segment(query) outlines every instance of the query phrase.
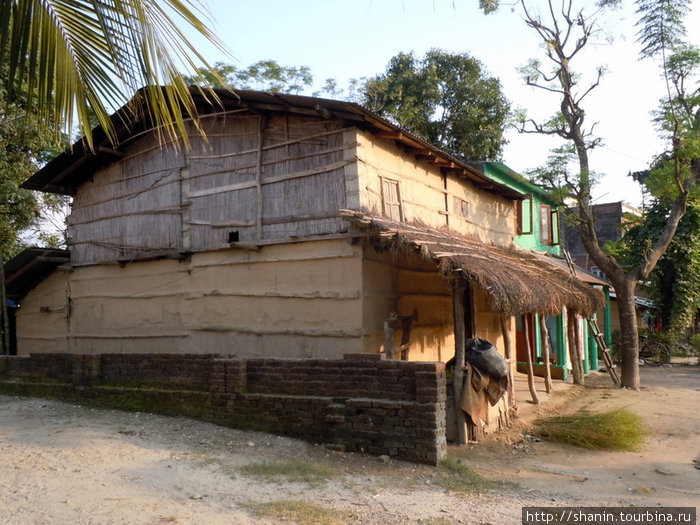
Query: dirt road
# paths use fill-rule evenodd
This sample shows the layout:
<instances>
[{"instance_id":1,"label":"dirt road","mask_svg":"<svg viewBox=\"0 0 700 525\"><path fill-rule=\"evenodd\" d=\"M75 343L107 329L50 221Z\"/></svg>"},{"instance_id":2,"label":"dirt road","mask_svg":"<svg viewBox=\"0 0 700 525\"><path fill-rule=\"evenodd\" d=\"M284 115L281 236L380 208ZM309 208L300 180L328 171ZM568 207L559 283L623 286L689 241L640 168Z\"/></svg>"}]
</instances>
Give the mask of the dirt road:
<instances>
[{"instance_id":1,"label":"dirt road","mask_svg":"<svg viewBox=\"0 0 700 525\"><path fill-rule=\"evenodd\" d=\"M575 506L695 506L700 499L700 471L692 463L700 453L700 368L689 366L641 370L644 388L638 392L613 389L606 375L597 376L588 388L569 388L552 397L543 407L530 407L518 424L522 431L535 416L586 409L597 410L625 407L641 415L651 433L639 452L597 452L544 442L512 432L491 442L449 451L451 457L460 457L488 479L512 483L494 489L455 495L438 486L436 468L352 454L342 454L292 439L220 427L186 419L88 408L43 399L0 397L0 524L208 524L284 523L264 510L263 503L304 502L335 513L323 523L403 524L519 524L522 505ZM299 471L302 465L325 466L323 477L297 481L264 479L244 469L245 465L272 465L292 462Z\"/></svg>"}]
</instances>

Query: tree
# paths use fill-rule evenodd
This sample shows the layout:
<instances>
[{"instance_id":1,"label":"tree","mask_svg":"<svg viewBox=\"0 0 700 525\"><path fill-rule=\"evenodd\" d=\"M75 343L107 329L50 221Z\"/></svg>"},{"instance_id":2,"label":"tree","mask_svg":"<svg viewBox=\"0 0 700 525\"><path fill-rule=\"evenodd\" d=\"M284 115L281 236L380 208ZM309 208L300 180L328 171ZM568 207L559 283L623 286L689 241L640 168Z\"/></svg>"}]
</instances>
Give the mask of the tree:
<instances>
[{"instance_id":1,"label":"tree","mask_svg":"<svg viewBox=\"0 0 700 525\"><path fill-rule=\"evenodd\" d=\"M368 79L365 84L363 104L371 110L394 121L400 126L455 155L471 160L499 159L505 142L503 131L509 117L510 105L503 93L498 79L488 75L479 61L466 54L452 54L433 48L421 60L412 53L400 53L391 59L385 73Z\"/></svg>"},{"instance_id":2,"label":"tree","mask_svg":"<svg viewBox=\"0 0 700 525\"><path fill-rule=\"evenodd\" d=\"M313 76L308 66L282 66L274 60L261 60L242 70L233 65L220 62L215 63L212 71L206 68L200 68L197 76L186 76L185 81L190 84L201 85L203 80L213 87L225 87L243 89L252 89L277 93L298 94L313 84Z\"/></svg>"},{"instance_id":3,"label":"tree","mask_svg":"<svg viewBox=\"0 0 700 525\"><path fill-rule=\"evenodd\" d=\"M4 85L0 77L0 254L0 263L12 257L20 248L19 240L21 233L36 224L43 210L53 205L54 201L45 202L34 192L21 188L21 184L39 168L58 148L54 127L50 121L42 124L27 116L27 99L19 100L19 105L6 102Z\"/></svg>"},{"instance_id":4,"label":"tree","mask_svg":"<svg viewBox=\"0 0 700 525\"><path fill-rule=\"evenodd\" d=\"M655 314L661 320L661 329L670 334L680 334L691 319L696 310L700 300L700 203L692 202L681 220L670 244L645 283L653 301ZM620 240L606 246L606 251L614 255L626 270L639 264L649 245L649 240L656 238L663 229L670 211L669 203L655 198L644 210L644 217L629 227Z\"/></svg>"},{"instance_id":5,"label":"tree","mask_svg":"<svg viewBox=\"0 0 700 525\"><path fill-rule=\"evenodd\" d=\"M140 92L146 109L153 117L156 130L174 139L179 132L186 141L184 115L195 117L196 111L187 85L180 71L183 67L196 74L199 65L206 62L196 47L187 40L182 27L191 27L223 51L223 46L200 18L204 13L196 0L116 0L112 2L77 2L66 0L4 0L0 6L0 63L7 66L5 82L9 102L14 101L19 94L31 95L38 122L52 119L63 131L69 131L76 117L87 142L91 145L90 109L94 111L98 121L114 144L116 137L114 126L109 117L112 112L130 99L133 93Z\"/></svg>"},{"instance_id":6,"label":"tree","mask_svg":"<svg viewBox=\"0 0 700 525\"><path fill-rule=\"evenodd\" d=\"M528 7L524 0L518 0L527 24L542 40L547 67L539 60L532 60L523 70L527 84L556 95L558 99L558 112L545 123L525 118L521 124L521 131L562 137L569 146L563 153L575 156L576 168L573 173L561 172L561 182L577 201L576 215L570 218L578 228L586 251L597 266L607 275L616 291L621 325L622 387L639 388L638 339L634 297L637 284L647 278L669 245L686 208L690 193L700 177L700 157L698 150L698 121L693 93L688 91L685 83L692 71L687 69L693 61L677 59L676 63L666 56L684 33L681 23L683 13L687 11L687 0L638 1L637 5L641 18L640 40L647 56L664 55L663 63L668 89L664 112L669 118L665 123L671 146L668 155L675 193L665 224L657 237L650 239L639 263L627 269L601 247L595 231L595 218L591 204L591 189L595 181L589 166L589 154L600 142L586 122L584 100L599 84L604 70L598 68L589 84L578 86L581 81L572 64L594 36L597 28L596 15L591 16L573 7L573 0L565 0L557 7L549 0L546 17ZM602 9L618 2L618 0L601 0L597 6ZM480 0L485 11L491 10L497 2Z\"/></svg>"}]
</instances>

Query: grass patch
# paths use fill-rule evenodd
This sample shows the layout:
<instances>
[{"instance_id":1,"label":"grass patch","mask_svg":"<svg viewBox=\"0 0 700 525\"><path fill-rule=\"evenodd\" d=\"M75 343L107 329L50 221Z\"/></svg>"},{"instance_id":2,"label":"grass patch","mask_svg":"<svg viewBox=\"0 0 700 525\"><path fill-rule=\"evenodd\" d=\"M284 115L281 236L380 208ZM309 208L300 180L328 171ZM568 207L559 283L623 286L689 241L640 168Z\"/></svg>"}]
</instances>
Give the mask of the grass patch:
<instances>
[{"instance_id":1,"label":"grass patch","mask_svg":"<svg viewBox=\"0 0 700 525\"><path fill-rule=\"evenodd\" d=\"M457 493L474 492L489 490L497 487L497 484L484 478L477 472L459 459L449 458L442 459L437 468L437 475L434 483L439 486L449 491Z\"/></svg>"},{"instance_id":2,"label":"grass patch","mask_svg":"<svg viewBox=\"0 0 700 525\"><path fill-rule=\"evenodd\" d=\"M537 420L535 423L537 432L544 438L553 441L571 444L590 449L600 450L631 451L639 449L647 433L639 416L626 409L619 409L602 413L582 413L566 416L561 416Z\"/></svg>"},{"instance_id":3,"label":"grass patch","mask_svg":"<svg viewBox=\"0 0 700 525\"><path fill-rule=\"evenodd\" d=\"M269 481L303 482L312 485L319 485L339 475L337 470L328 464L301 460L288 460L290 461L276 462L267 461L250 463L242 466L240 470L243 474L255 477L262 480Z\"/></svg>"},{"instance_id":4,"label":"grass patch","mask_svg":"<svg viewBox=\"0 0 700 525\"><path fill-rule=\"evenodd\" d=\"M259 517L269 517L284 521L314 525L343 525L349 523L352 517L349 513L327 508L311 503L303 501L283 500L264 503L247 505L248 508Z\"/></svg>"}]
</instances>

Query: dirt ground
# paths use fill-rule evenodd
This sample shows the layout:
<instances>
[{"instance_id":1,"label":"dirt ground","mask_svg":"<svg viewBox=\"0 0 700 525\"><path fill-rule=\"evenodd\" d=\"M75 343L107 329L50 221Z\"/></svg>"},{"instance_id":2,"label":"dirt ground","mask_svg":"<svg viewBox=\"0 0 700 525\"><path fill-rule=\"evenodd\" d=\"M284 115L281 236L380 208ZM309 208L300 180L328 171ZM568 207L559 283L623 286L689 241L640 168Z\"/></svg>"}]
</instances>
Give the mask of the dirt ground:
<instances>
[{"instance_id":1,"label":"dirt ground","mask_svg":"<svg viewBox=\"0 0 700 525\"><path fill-rule=\"evenodd\" d=\"M264 502L299 501L342 512L339 523L386 524L519 524L523 505L564 506L696 506L700 498L700 472L693 461L700 456L700 367L677 365L654 369L642 369L642 391L614 389L607 374L595 374L586 388L558 384L556 393L544 396L543 403L536 407L522 400L515 429L478 445L449 449L449 456L461 458L490 480L508 482L494 489L455 495L436 485L436 468L356 454L345 454L284 437L225 428L190 420L83 407L44 399L0 396L0 524L15 524L266 524L287 522L255 512ZM641 415L650 433L640 452L591 451L537 440L527 432L533 418L585 409L600 411L623 406ZM240 470L245 464L294 460L329 466L331 474L319 483L264 480Z\"/></svg>"}]
</instances>

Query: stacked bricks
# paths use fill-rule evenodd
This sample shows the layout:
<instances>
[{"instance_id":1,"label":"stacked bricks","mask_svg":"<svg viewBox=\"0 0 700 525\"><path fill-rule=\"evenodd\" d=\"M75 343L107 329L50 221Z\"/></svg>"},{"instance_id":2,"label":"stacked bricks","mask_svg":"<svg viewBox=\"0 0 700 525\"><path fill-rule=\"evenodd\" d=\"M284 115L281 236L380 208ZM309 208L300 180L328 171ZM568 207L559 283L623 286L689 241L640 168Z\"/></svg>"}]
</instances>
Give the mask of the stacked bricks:
<instances>
[{"instance_id":1,"label":"stacked bricks","mask_svg":"<svg viewBox=\"0 0 700 525\"><path fill-rule=\"evenodd\" d=\"M329 445L334 448L390 456L417 462L435 464L446 455L446 387L444 363L383 360L379 354L351 354L340 360L305 359L263 359L241 360L234 357L211 354L108 354L98 355L36 354L29 357L0 356L0 391L13 391L9 381L63 381L73 396L108 406L199 418L216 423L246 429L279 433ZM31 393L31 385L25 384L22 392Z\"/></svg>"}]
</instances>

